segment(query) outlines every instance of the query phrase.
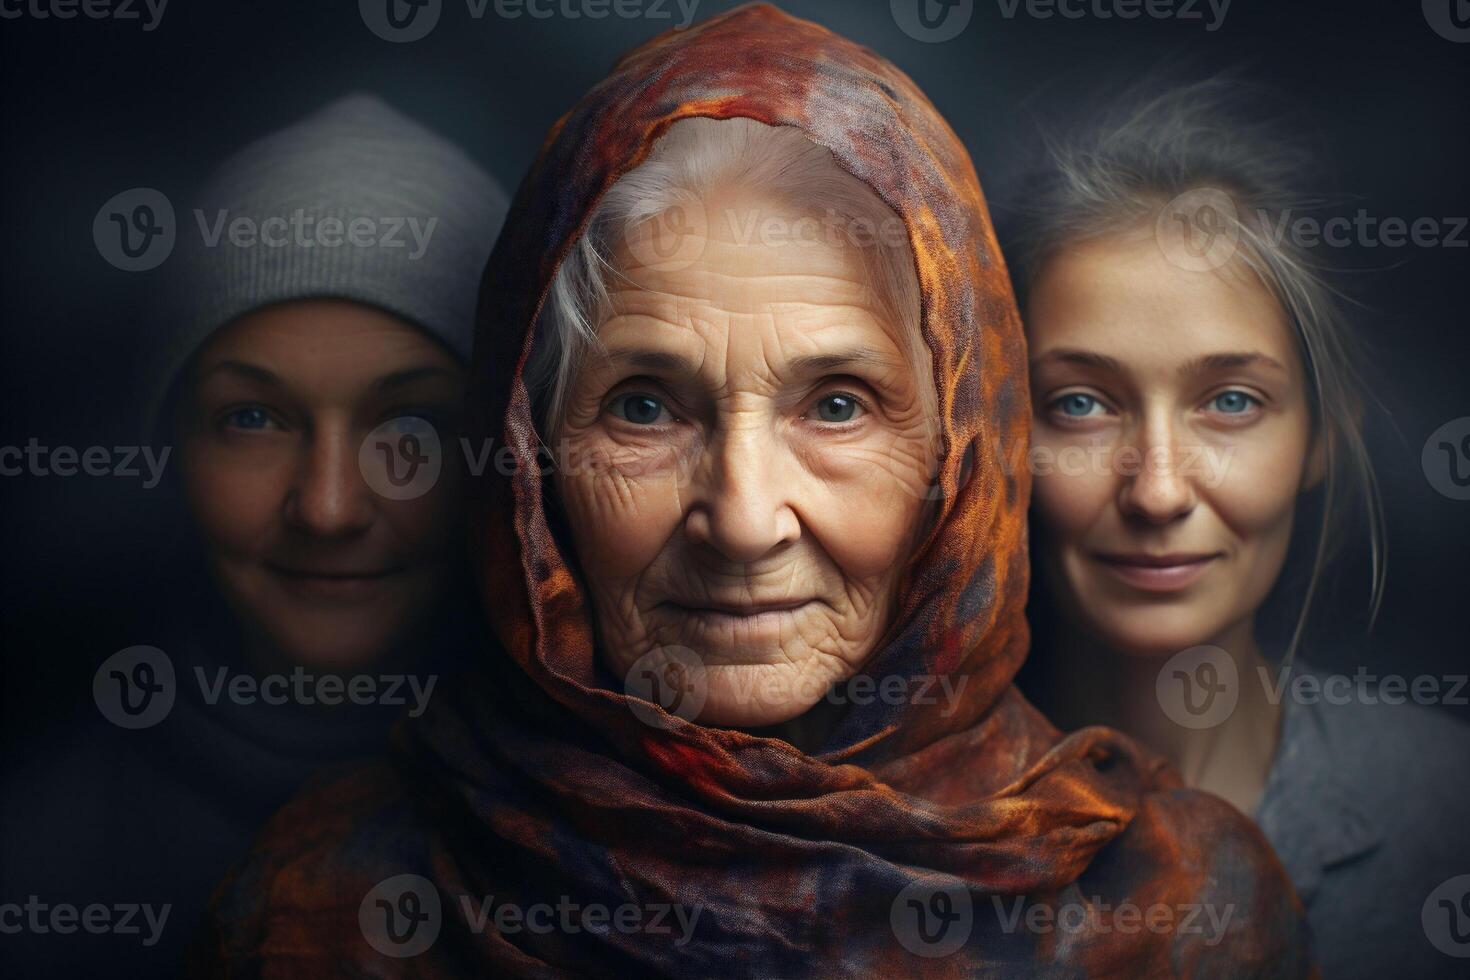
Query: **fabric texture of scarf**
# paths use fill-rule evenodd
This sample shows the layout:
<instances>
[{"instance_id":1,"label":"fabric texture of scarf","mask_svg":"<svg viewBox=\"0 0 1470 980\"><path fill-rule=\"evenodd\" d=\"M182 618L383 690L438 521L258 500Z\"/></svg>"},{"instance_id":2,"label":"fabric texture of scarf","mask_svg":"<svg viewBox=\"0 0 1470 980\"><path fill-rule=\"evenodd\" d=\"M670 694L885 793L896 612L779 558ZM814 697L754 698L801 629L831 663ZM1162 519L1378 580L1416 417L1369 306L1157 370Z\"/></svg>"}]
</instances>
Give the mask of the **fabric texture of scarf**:
<instances>
[{"instance_id":1,"label":"fabric texture of scarf","mask_svg":"<svg viewBox=\"0 0 1470 980\"><path fill-rule=\"evenodd\" d=\"M484 602L503 650L396 731L397 761L326 782L282 811L217 895L200 970L218 976L816 976L1295 977L1312 975L1300 906L1259 831L1225 802L1187 789L1164 763L1118 733L1093 727L1063 737L1011 685L1027 650L1026 451L1030 413L1025 348L1016 305L973 167L960 141L910 79L875 53L766 4L749 5L638 46L553 128L517 194L482 283L471 413L518 462L514 476L483 478L476 531ZM915 258L943 433L936 524L907 564L899 612L864 671L876 677L966 679L952 711L920 697L852 704L819 751L807 755L785 741L686 722L644 704L641 712L599 664L584 589L548 521L530 399L521 378L548 285L604 191L643 160L668 126L686 117L743 118L798 128L880 196L905 223ZM663 929L589 925L581 910L639 908L644 926L664 906ZM549 931L495 917L497 908L576 907Z\"/></svg>"}]
</instances>

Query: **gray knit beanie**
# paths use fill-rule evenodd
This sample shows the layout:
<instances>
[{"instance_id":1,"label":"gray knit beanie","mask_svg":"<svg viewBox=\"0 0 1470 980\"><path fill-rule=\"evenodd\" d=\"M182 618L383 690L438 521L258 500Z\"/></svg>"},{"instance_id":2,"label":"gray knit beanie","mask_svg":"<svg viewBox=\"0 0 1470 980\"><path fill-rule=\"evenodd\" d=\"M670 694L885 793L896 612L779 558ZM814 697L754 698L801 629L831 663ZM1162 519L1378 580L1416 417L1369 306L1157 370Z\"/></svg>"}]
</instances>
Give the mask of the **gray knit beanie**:
<instances>
[{"instance_id":1,"label":"gray knit beanie","mask_svg":"<svg viewBox=\"0 0 1470 980\"><path fill-rule=\"evenodd\" d=\"M152 349L145 353L145 423L151 435L167 431L168 420L160 417L183 366L214 331L252 310L291 299L332 298L354 300L391 312L428 333L466 361L469 357L480 276L505 216L508 200L499 185L453 144L369 95L355 93L245 147L220 166L187 209L178 214L178 241Z\"/></svg>"}]
</instances>

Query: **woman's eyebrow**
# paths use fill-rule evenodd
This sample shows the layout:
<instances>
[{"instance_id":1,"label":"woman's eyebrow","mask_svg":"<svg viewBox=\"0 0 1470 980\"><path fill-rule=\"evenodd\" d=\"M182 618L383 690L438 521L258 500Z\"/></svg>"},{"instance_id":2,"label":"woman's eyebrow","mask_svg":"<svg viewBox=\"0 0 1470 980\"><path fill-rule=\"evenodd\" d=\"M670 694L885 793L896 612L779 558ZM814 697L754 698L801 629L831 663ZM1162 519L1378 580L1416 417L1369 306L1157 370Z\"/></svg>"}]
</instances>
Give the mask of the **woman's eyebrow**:
<instances>
[{"instance_id":1,"label":"woman's eyebrow","mask_svg":"<svg viewBox=\"0 0 1470 980\"><path fill-rule=\"evenodd\" d=\"M1180 368L1180 374L1190 375L1254 366L1271 368L1283 373L1289 373L1286 367L1279 361L1263 353L1255 351L1243 351L1241 352L1224 352L1206 355L1193 359Z\"/></svg>"},{"instance_id":2,"label":"woman's eyebrow","mask_svg":"<svg viewBox=\"0 0 1470 980\"><path fill-rule=\"evenodd\" d=\"M899 362L893 353L866 346L861 346L829 353L806 355L792 359L790 367L793 372L801 374L814 374L830 372L864 362L891 365Z\"/></svg>"},{"instance_id":3,"label":"woman's eyebrow","mask_svg":"<svg viewBox=\"0 0 1470 980\"><path fill-rule=\"evenodd\" d=\"M233 360L226 360L217 363L200 373L199 380L201 381L215 374L230 374L248 380L275 387L283 387L279 377L267 369L250 363Z\"/></svg>"},{"instance_id":4,"label":"woman's eyebrow","mask_svg":"<svg viewBox=\"0 0 1470 980\"><path fill-rule=\"evenodd\" d=\"M793 373L812 374L828 372L863 363L895 364L900 362L894 353L867 346L860 346L839 351L805 355L793 359L788 367ZM646 370L664 371L680 375L692 376L698 373L698 364L686 356L672 352L637 349L614 349L607 354L606 363L610 365L626 364Z\"/></svg>"},{"instance_id":5,"label":"woman's eyebrow","mask_svg":"<svg viewBox=\"0 0 1470 980\"><path fill-rule=\"evenodd\" d=\"M671 352L640 349L621 349L610 351L605 360L606 364L611 366L626 364L646 370L668 372L683 375L695 375L698 369L695 362L683 355Z\"/></svg>"},{"instance_id":6,"label":"woman's eyebrow","mask_svg":"<svg viewBox=\"0 0 1470 980\"><path fill-rule=\"evenodd\" d=\"M1117 359L1088 350L1076 348L1055 348L1030 360L1032 366L1054 362L1121 372L1122 364Z\"/></svg>"},{"instance_id":7,"label":"woman's eyebrow","mask_svg":"<svg viewBox=\"0 0 1470 980\"><path fill-rule=\"evenodd\" d=\"M393 372L380 378L375 385L380 392L404 386L421 379L441 376L453 380L457 380L457 373L451 370L437 365L426 365Z\"/></svg>"}]
</instances>

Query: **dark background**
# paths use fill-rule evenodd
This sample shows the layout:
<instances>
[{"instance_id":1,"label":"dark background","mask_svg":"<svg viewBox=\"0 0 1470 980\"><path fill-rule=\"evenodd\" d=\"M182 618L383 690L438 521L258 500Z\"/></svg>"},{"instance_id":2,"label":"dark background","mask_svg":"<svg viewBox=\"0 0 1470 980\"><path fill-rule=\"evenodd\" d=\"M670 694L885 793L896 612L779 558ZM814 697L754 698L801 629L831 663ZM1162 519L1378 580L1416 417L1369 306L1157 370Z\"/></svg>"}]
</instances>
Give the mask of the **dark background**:
<instances>
[{"instance_id":1,"label":"dark background","mask_svg":"<svg viewBox=\"0 0 1470 980\"><path fill-rule=\"evenodd\" d=\"M133 186L157 187L178 205L210 166L243 144L351 90L370 90L457 141L513 191L550 124L604 74L620 51L672 25L674 19L500 19L492 6L476 21L462 0L446 0L439 26L423 41L391 45L368 31L353 0L172 0L154 32L131 20L0 19L0 445L135 446L140 432L133 363L151 299L170 270L124 273L105 263L92 243L92 219L106 199ZM1431 29L1418 0L1369 5L1271 0L1234 0L1218 30L1195 20L1005 16L997 0L977 0L970 24L954 41L922 44L898 30L887 0L790 0L780 5L872 47L912 75L967 143L989 194L1003 190L1037 121L1063 116L1165 62L1192 78L1231 68L1278 91L1276 106L1302 119L1303 135L1323 152L1319 193L1333 214L1445 218L1470 214L1469 45L1453 43ZM1357 328L1374 353L1367 378L1384 411L1371 419L1372 447L1385 494L1391 551L1387 594L1366 663L1383 673L1466 672L1466 550L1470 537L1470 503L1449 500L1428 485L1420 452L1433 429L1470 411L1464 289L1470 264L1465 232L1460 247L1334 249L1326 259L1344 270ZM144 490L137 478L0 476L0 599L4 744L67 707L90 700L91 674L101 660L121 647L152 642L143 601L168 583L183 544L162 530L174 502L166 489ZM1325 618L1346 636L1361 632L1362 588L1345 588ZM1344 662L1330 639L1311 651L1327 667ZM701 0L696 20L736 4ZM1360 579L1361 551L1346 558L1350 579Z\"/></svg>"}]
</instances>

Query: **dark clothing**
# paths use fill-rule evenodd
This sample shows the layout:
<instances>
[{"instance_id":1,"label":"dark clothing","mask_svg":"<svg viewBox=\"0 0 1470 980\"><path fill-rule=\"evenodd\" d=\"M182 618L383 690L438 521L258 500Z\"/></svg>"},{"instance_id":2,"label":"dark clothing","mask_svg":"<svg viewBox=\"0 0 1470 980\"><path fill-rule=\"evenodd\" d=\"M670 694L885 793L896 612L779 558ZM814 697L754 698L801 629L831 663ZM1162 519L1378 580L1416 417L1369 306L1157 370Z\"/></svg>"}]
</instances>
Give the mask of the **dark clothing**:
<instances>
[{"instance_id":1,"label":"dark clothing","mask_svg":"<svg viewBox=\"0 0 1470 980\"><path fill-rule=\"evenodd\" d=\"M388 683L378 683L375 704L303 705L293 690L291 672L251 696L249 683L240 697L230 694L230 679L250 676L237 655L233 625L210 596L200 596L198 605L160 646L174 666L175 699L165 718L154 726L132 731L113 724L95 707L21 747L8 759L0 795L0 906L14 902L28 921L23 930L0 937L0 962L5 976L94 976L155 978L177 976L211 892L264 823L316 771L335 763L383 755L392 723L407 708L386 702ZM112 927L99 934L80 927L66 933L65 908L99 905L109 907ZM411 669L422 688L459 656L446 642L431 645L439 652ZM293 687L312 697L331 691L313 686L309 672ZM361 672L375 678L407 671L385 666ZM404 682L397 693L413 707L414 693Z\"/></svg>"},{"instance_id":2,"label":"dark clothing","mask_svg":"<svg viewBox=\"0 0 1470 980\"><path fill-rule=\"evenodd\" d=\"M1470 968L1465 960L1451 957L1431 943L1429 929L1449 936L1451 910L1424 907L1432 892L1448 879L1470 874L1470 838L1465 823L1470 794L1470 728L1439 709L1416 704L1409 692L1389 693L1390 699L1408 703L1386 703L1384 690L1351 683L1352 676L1330 674L1299 664L1295 674L1315 679L1304 697L1284 696L1281 742L1255 817L1279 854L1306 906L1324 980L1390 977L1463 977ZM1456 682L1440 678L1437 691L1450 698ZM1470 926L1462 916L1455 924L1463 936ZM1470 953L1470 939L1460 945Z\"/></svg>"}]
</instances>

